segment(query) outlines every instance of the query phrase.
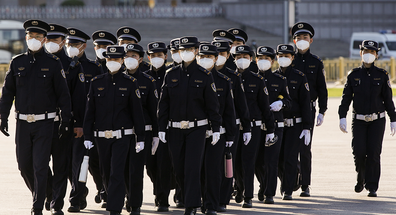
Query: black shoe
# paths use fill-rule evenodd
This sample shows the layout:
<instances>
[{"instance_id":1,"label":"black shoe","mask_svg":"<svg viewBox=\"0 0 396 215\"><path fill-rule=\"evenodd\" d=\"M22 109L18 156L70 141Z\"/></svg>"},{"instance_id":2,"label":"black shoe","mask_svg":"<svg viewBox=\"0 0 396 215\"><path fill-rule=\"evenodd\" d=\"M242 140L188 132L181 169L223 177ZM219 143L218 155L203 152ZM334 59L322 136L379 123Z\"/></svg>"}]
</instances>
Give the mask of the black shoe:
<instances>
[{"instance_id":1,"label":"black shoe","mask_svg":"<svg viewBox=\"0 0 396 215\"><path fill-rule=\"evenodd\" d=\"M106 208L107 206L107 202L103 201L101 205L101 208Z\"/></svg>"},{"instance_id":2,"label":"black shoe","mask_svg":"<svg viewBox=\"0 0 396 215\"><path fill-rule=\"evenodd\" d=\"M217 212L214 210L208 209L206 213L204 214L209 215L217 215Z\"/></svg>"},{"instance_id":3,"label":"black shoe","mask_svg":"<svg viewBox=\"0 0 396 215\"><path fill-rule=\"evenodd\" d=\"M53 208L51 210L51 215L64 215L63 211L60 209L57 210Z\"/></svg>"},{"instance_id":4,"label":"black shoe","mask_svg":"<svg viewBox=\"0 0 396 215\"><path fill-rule=\"evenodd\" d=\"M242 207L243 208L252 208L252 200L250 199L246 199L243 204Z\"/></svg>"},{"instance_id":5,"label":"black shoe","mask_svg":"<svg viewBox=\"0 0 396 215\"><path fill-rule=\"evenodd\" d=\"M169 211L169 207L167 206L163 206L159 205L157 209L157 212L168 212Z\"/></svg>"},{"instance_id":6,"label":"black shoe","mask_svg":"<svg viewBox=\"0 0 396 215\"><path fill-rule=\"evenodd\" d=\"M300 193L300 197L310 197L310 189L308 185L305 190L304 190Z\"/></svg>"},{"instance_id":7,"label":"black shoe","mask_svg":"<svg viewBox=\"0 0 396 215\"><path fill-rule=\"evenodd\" d=\"M102 203L101 202L100 192L98 191L94 198L95 203L100 204L98 203Z\"/></svg>"},{"instance_id":8,"label":"black shoe","mask_svg":"<svg viewBox=\"0 0 396 215\"><path fill-rule=\"evenodd\" d=\"M355 188L354 188L356 193L359 193L363 191L364 187L365 186L361 183L357 183L355 186Z\"/></svg>"},{"instance_id":9,"label":"black shoe","mask_svg":"<svg viewBox=\"0 0 396 215\"><path fill-rule=\"evenodd\" d=\"M110 215L121 215L121 213L119 212L114 211L110 211Z\"/></svg>"},{"instance_id":10,"label":"black shoe","mask_svg":"<svg viewBox=\"0 0 396 215\"><path fill-rule=\"evenodd\" d=\"M82 210L86 208L87 206L87 202L86 198L89 192L88 188L85 188L85 190L84 195L83 195L81 200L80 201L80 210Z\"/></svg>"},{"instance_id":11,"label":"black shoe","mask_svg":"<svg viewBox=\"0 0 396 215\"><path fill-rule=\"evenodd\" d=\"M241 203L242 202L244 197L243 197L242 193L238 192L237 192L235 196L235 202L237 203Z\"/></svg>"},{"instance_id":12,"label":"black shoe","mask_svg":"<svg viewBox=\"0 0 396 215\"><path fill-rule=\"evenodd\" d=\"M70 213L76 212L80 212L80 206L73 205L75 206L71 205L68 209L68 212L72 212Z\"/></svg>"},{"instance_id":13,"label":"black shoe","mask_svg":"<svg viewBox=\"0 0 396 215\"><path fill-rule=\"evenodd\" d=\"M222 204L221 203L217 209L217 212L226 212L227 210L226 209L226 205Z\"/></svg>"},{"instance_id":14,"label":"black shoe","mask_svg":"<svg viewBox=\"0 0 396 215\"><path fill-rule=\"evenodd\" d=\"M49 200L47 199L45 203L45 209L48 211L50 211L51 208L50 207L51 200Z\"/></svg>"},{"instance_id":15,"label":"black shoe","mask_svg":"<svg viewBox=\"0 0 396 215\"><path fill-rule=\"evenodd\" d=\"M196 213L196 208L186 208L184 214L185 215L195 215Z\"/></svg>"},{"instance_id":16,"label":"black shoe","mask_svg":"<svg viewBox=\"0 0 396 215\"><path fill-rule=\"evenodd\" d=\"M369 190L368 197L377 197L377 194L375 190Z\"/></svg>"},{"instance_id":17,"label":"black shoe","mask_svg":"<svg viewBox=\"0 0 396 215\"><path fill-rule=\"evenodd\" d=\"M260 188L258 193L258 197L259 201L263 201L264 199L264 190Z\"/></svg>"},{"instance_id":18,"label":"black shoe","mask_svg":"<svg viewBox=\"0 0 396 215\"><path fill-rule=\"evenodd\" d=\"M292 200L292 195L290 194L286 194L286 192L283 196L283 200Z\"/></svg>"},{"instance_id":19,"label":"black shoe","mask_svg":"<svg viewBox=\"0 0 396 215\"><path fill-rule=\"evenodd\" d=\"M273 196L265 196L265 198L264 203L267 204L274 204Z\"/></svg>"},{"instance_id":20,"label":"black shoe","mask_svg":"<svg viewBox=\"0 0 396 215\"><path fill-rule=\"evenodd\" d=\"M129 202L129 201L127 198L125 202L125 207L127 211L127 212L131 212L131 208Z\"/></svg>"},{"instance_id":21,"label":"black shoe","mask_svg":"<svg viewBox=\"0 0 396 215\"><path fill-rule=\"evenodd\" d=\"M140 207L132 207L132 209L130 213L130 215L140 215Z\"/></svg>"},{"instance_id":22,"label":"black shoe","mask_svg":"<svg viewBox=\"0 0 396 215\"><path fill-rule=\"evenodd\" d=\"M176 208L184 208L185 207L184 203L178 201L176 204Z\"/></svg>"},{"instance_id":23,"label":"black shoe","mask_svg":"<svg viewBox=\"0 0 396 215\"><path fill-rule=\"evenodd\" d=\"M201 213L204 214L206 213L206 209L205 206L202 205L201 208Z\"/></svg>"},{"instance_id":24,"label":"black shoe","mask_svg":"<svg viewBox=\"0 0 396 215\"><path fill-rule=\"evenodd\" d=\"M31 215L43 215L42 210L40 209L32 209L31 211Z\"/></svg>"}]
</instances>

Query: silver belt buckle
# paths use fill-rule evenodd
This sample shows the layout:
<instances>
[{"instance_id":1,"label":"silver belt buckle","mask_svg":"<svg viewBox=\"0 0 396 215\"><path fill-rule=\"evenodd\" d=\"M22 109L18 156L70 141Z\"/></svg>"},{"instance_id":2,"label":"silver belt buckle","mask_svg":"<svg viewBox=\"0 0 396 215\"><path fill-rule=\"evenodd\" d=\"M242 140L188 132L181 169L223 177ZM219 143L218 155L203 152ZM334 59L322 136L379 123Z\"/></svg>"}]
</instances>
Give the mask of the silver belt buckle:
<instances>
[{"instance_id":1,"label":"silver belt buckle","mask_svg":"<svg viewBox=\"0 0 396 215\"><path fill-rule=\"evenodd\" d=\"M36 120L35 119L35 115L33 114L28 114L27 117L26 121L29 123L35 122Z\"/></svg>"},{"instance_id":2,"label":"silver belt buckle","mask_svg":"<svg viewBox=\"0 0 396 215\"><path fill-rule=\"evenodd\" d=\"M189 121L181 121L180 124L180 129L189 129L190 128L189 125Z\"/></svg>"},{"instance_id":3,"label":"silver belt buckle","mask_svg":"<svg viewBox=\"0 0 396 215\"><path fill-rule=\"evenodd\" d=\"M373 121L373 117L370 113L370 115L366 115L365 114L364 119L366 122L370 122Z\"/></svg>"},{"instance_id":4,"label":"silver belt buckle","mask_svg":"<svg viewBox=\"0 0 396 215\"><path fill-rule=\"evenodd\" d=\"M111 130L106 130L105 132L104 130L105 136L106 139L110 139L113 138L113 131Z\"/></svg>"},{"instance_id":5,"label":"silver belt buckle","mask_svg":"<svg viewBox=\"0 0 396 215\"><path fill-rule=\"evenodd\" d=\"M291 123L290 119L286 119L285 118L284 123L286 127L290 127L291 125L290 121Z\"/></svg>"}]
</instances>

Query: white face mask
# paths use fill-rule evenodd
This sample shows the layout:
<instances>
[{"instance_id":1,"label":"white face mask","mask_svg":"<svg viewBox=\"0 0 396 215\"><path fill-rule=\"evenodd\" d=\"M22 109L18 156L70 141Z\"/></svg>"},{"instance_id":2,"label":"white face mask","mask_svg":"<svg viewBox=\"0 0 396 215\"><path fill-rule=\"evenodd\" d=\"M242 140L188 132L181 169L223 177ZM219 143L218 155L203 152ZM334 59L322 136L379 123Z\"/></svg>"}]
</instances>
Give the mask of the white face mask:
<instances>
[{"instance_id":1,"label":"white face mask","mask_svg":"<svg viewBox=\"0 0 396 215\"><path fill-rule=\"evenodd\" d=\"M189 62L193 61L195 57L195 53L191 51L182 51L180 55L181 55L181 59L185 62Z\"/></svg>"},{"instance_id":2,"label":"white face mask","mask_svg":"<svg viewBox=\"0 0 396 215\"><path fill-rule=\"evenodd\" d=\"M230 50L231 55L232 54L235 54L236 52L236 46L232 46Z\"/></svg>"},{"instance_id":3,"label":"white face mask","mask_svg":"<svg viewBox=\"0 0 396 215\"><path fill-rule=\"evenodd\" d=\"M272 64L271 66L271 61L263 59L264 60L259 60L257 63L258 67L260 71L266 71L271 68Z\"/></svg>"},{"instance_id":4,"label":"white face mask","mask_svg":"<svg viewBox=\"0 0 396 215\"><path fill-rule=\"evenodd\" d=\"M107 67L111 73L114 73L118 71L121 67L121 63L114 61L107 61L106 64Z\"/></svg>"},{"instance_id":5,"label":"white face mask","mask_svg":"<svg viewBox=\"0 0 396 215\"><path fill-rule=\"evenodd\" d=\"M45 47L48 52L51 53L55 53L59 51L60 49L60 45L56 43L52 42L47 42L49 43L45 43Z\"/></svg>"},{"instance_id":6,"label":"white face mask","mask_svg":"<svg viewBox=\"0 0 396 215\"><path fill-rule=\"evenodd\" d=\"M153 66L157 69L163 66L165 61L163 58L157 57L151 58L151 61L150 61Z\"/></svg>"},{"instance_id":7,"label":"white face mask","mask_svg":"<svg viewBox=\"0 0 396 215\"><path fill-rule=\"evenodd\" d=\"M221 66L225 64L227 60L227 58L221 55L218 55L218 58L216 62L216 66Z\"/></svg>"},{"instance_id":8,"label":"white face mask","mask_svg":"<svg viewBox=\"0 0 396 215\"><path fill-rule=\"evenodd\" d=\"M214 64L215 63L213 59L209 58L200 58L197 60L199 65L208 70L211 70L213 68Z\"/></svg>"},{"instance_id":9,"label":"white face mask","mask_svg":"<svg viewBox=\"0 0 396 215\"><path fill-rule=\"evenodd\" d=\"M30 50L33 51L38 51L42 46L41 41L38 40L34 38L31 38L33 39L29 39L27 42L27 45Z\"/></svg>"},{"instance_id":10,"label":"white face mask","mask_svg":"<svg viewBox=\"0 0 396 215\"><path fill-rule=\"evenodd\" d=\"M103 53L107 50L106 49L100 48L95 51L96 55L99 59L104 59Z\"/></svg>"},{"instance_id":11,"label":"white face mask","mask_svg":"<svg viewBox=\"0 0 396 215\"><path fill-rule=\"evenodd\" d=\"M80 50L79 49L81 46L78 48L70 46L66 48L66 51L69 57L72 58L79 55L80 54Z\"/></svg>"},{"instance_id":12,"label":"white face mask","mask_svg":"<svg viewBox=\"0 0 396 215\"><path fill-rule=\"evenodd\" d=\"M363 54L362 58L364 63L370 64L374 62L376 57L374 57L376 56L370 53L365 53L367 54Z\"/></svg>"},{"instance_id":13,"label":"white face mask","mask_svg":"<svg viewBox=\"0 0 396 215\"><path fill-rule=\"evenodd\" d=\"M177 52L173 54L171 55L173 56L171 56L173 60L177 63L181 63L182 61L182 60L179 53Z\"/></svg>"},{"instance_id":14,"label":"white face mask","mask_svg":"<svg viewBox=\"0 0 396 215\"><path fill-rule=\"evenodd\" d=\"M133 70L137 68L139 64L138 60L134 58L130 57L128 57L124 59L124 63L128 70Z\"/></svg>"},{"instance_id":15,"label":"white face mask","mask_svg":"<svg viewBox=\"0 0 396 215\"><path fill-rule=\"evenodd\" d=\"M290 58L286 57L280 57L278 60L278 65L279 63L280 67L286 67L290 66L291 62L292 62Z\"/></svg>"},{"instance_id":16,"label":"white face mask","mask_svg":"<svg viewBox=\"0 0 396 215\"><path fill-rule=\"evenodd\" d=\"M303 40L299 40L297 43L296 41L296 45L299 50L305 50L309 48L310 44L308 41Z\"/></svg>"},{"instance_id":17,"label":"white face mask","mask_svg":"<svg viewBox=\"0 0 396 215\"><path fill-rule=\"evenodd\" d=\"M241 58L235 61L236 65L238 68L243 70L247 69L250 65L251 61L245 58Z\"/></svg>"}]
</instances>

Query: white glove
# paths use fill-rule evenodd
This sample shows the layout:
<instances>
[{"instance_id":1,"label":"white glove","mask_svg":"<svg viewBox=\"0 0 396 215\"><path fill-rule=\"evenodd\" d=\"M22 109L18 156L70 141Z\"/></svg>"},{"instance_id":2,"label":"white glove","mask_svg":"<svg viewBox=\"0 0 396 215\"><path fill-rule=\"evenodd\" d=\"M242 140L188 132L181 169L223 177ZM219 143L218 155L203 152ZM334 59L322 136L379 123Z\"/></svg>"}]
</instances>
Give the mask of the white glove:
<instances>
[{"instance_id":1,"label":"white glove","mask_svg":"<svg viewBox=\"0 0 396 215\"><path fill-rule=\"evenodd\" d=\"M310 130L306 129L304 129L301 134L299 138L302 139L304 137L305 137L304 142L305 145L308 146L310 142L311 137L310 134Z\"/></svg>"},{"instance_id":2,"label":"white glove","mask_svg":"<svg viewBox=\"0 0 396 215\"><path fill-rule=\"evenodd\" d=\"M280 111L283 105L283 102L280 100L273 102L270 106L270 110L276 112Z\"/></svg>"},{"instance_id":3,"label":"white glove","mask_svg":"<svg viewBox=\"0 0 396 215\"><path fill-rule=\"evenodd\" d=\"M84 143L84 145L86 149L90 149L94 147L93 143L91 141L87 140L85 140Z\"/></svg>"},{"instance_id":4,"label":"white glove","mask_svg":"<svg viewBox=\"0 0 396 215\"><path fill-rule=\"evenodd\" d=\"M142 140L141 142L137 142L136 145L135 150L136 148L136 153L138 153L144 149L144 143Z\"/></svg>"},{"instance_id":5,"label":"white glove","mask_svg":"<svg viewBox=\"0 0 396 215\"><path fill-rule=\"evenodd\" d=\"M322 124L324 120L324 115L320 113L319 113L317 117L317 122L316 126L318 126L322 125Z\"/></svg>"},{"instance_id":6,"label":"white glove","mask_svg":"<svg viewBox=\"0 0 396 215\"><path fill-rule=\"evenodd\" d=\"M391 131L390 135L394 136L394 135L396 132L396 122L392 122L390 123Z\"/></svg>"},{"instance_id":7,"label":"white glove","mask_svg":"<svg viewBox=\"0 0 396 215\"><path fill-rule=\"evenodd\" d=\"M346 118L342 118L341 117L339 126L341 131L345 133L349 133L347 131L347 125Z\"/></svg>"},{"instance_id":8,"label":"white glove","mask_svg":"<svg viewBox=\"0 0 396 215\"><path fill-rule=\"evenodd\" d=\"M153 137L152 143L152 147L151 154L154 155L155 155L157 149L159 144L159 138L157 137Z\"/></svg>"},{"instance_id":9,"label":"white glove","mask_svg":"<svg viewBox=\"0 0 396 215\"><path fill-rule=\"evenodd\" d=\"M220 132L214 132L212 136L212 140L211 144L214 145L219 141L220 137Z\"/></svg>"},{"instance_id":10,"label":"white glove","mask_svg":"<svg viewBox=\"0 0 396 215\"><path fill-rule=\"evenodd\" d=\"M233 145L233 141L226 141L226 147L231 147Z\"/></svg>"},{"instance_id":11,"label":"white glove","mask_svg":"<svg viewBox=\"0 0 396 215\"><path fill-rule=\"evenodd\" d=\"M243 133L243 137L244 145L248 145L249 141L250 143L251 137L251 132L245 132L247 133Z\"/></svg>"},{"instance_id":12,"label":"white glove","mask_svg":"<svg viewBox=\"0 0 396 215\"><path fill-rule=\"evenodd\" d=\"M266 142L268 142L273 139L275 135L273 134L275 133L269 133L271 134L266 134L265 141Z\"/></svg>"},{"instance_id":13,"label":"white glove","mask_svg":"<svg viewBox=\"0 0 396 215\"><path fill-rule=\"evenodd\" d=\"M158 135L159 139L164 143L166 143L167 142L165 138L165 134L167 133L163 132L159 132Z\"/></svg>"}]
</instances>

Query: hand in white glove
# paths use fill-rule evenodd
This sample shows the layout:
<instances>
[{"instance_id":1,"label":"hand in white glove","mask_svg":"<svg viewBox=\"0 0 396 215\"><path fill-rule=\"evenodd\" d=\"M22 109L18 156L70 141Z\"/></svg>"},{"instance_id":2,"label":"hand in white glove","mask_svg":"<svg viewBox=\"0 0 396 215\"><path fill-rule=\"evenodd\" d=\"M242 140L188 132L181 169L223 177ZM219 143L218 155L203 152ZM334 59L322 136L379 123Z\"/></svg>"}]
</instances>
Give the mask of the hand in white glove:
<instances>
[{"instance_id":1,"label":"hand in white glove","mask_svg":"<svg viewBox=\"0 0 396 215\"><path fill-rule=\"evenodd\" d=\"M311 137L310 134L310 130L306 129L304 129L301 134L299 138L302 139L304 136L305 140L304 138L304 143L307 147L309 145Z\"/></svg>"},{"instance_id":2,"label":"hand in white glove","mask_svg":"<svg viewBox=\"0 0 396 215\"><path fill-rule=\"evenodd\" d=\"M390 123L391 131L390 135L394 136L394 135L396 132L396 122L392 122Z\"/></svg>"},{"instance_id":3,"label":"hand in white glove","mask_svg":"<svg viewBox=\"0 0 396 215\"><path fill-rule=\"evenodd\" d=\"M247 133L243 133L243 137L244 145L248 145L249 141L250 143L251 137L251 132L245 132Z\"/></svg>"},{"instance_id":4,"label":"hand in white glove","mask_svg":"<svg viewBox=\"0 0 396 215\"><path fill-rule=\"evenodd\" d=\"M346 118L341 118L340 121L340 125L339 123L340 130L344 133L348 133L347 130L347 125Z\"/></svg>"},{"instance_id":5,"label":"hand in white glove","mask_svg":"<svg viewBox=\"0 0 396 215\"><path fill-rule=\"evenodd\" d=\"M144 149L144 143L142 140L141 142L137 142L136 145L135 150L136 148L136 153L138 153Z\"/></svg>"},{"instance_id":6,"label":"hand in white glove","mask_svg":"<svg viewBox=\"0 0 396 215\"><path fill-rule=\"evenodd\" d=\"M158 135L159 139L164 143L166 143L167 142L165 138L165 134L167 133L163 132L159 132Z\"/></svg>"},{"instance_id":7,"label":"hand in white glove","mask_svg":"<svg viewBox=\"0 0 396 215\"><path fill-rule=\"evenodd\" d=\"M226 141L226 147L231 147L233 145L233 141Z\"/></svg>"},{"instance_id":8,"label":"hand in white glove","mask_svg":"<svg viewBox=\"0 0 396 215\"><path fill-rule=\"evenodd\" d=\"M270 110L275 112L280 111L283 105L283 102L280 100L273 102L270 106Z\"/></svg>"},{"instance_id":9,"label":"hand in white glove","mask_svg":"<svg viewBox=\"0 0 396 215\"><path fill-rule=\"evenodd\" d=\"M87 140L85 140L84 143L84 145L86 149L90 149L94 147L93 143L91 141Z\"/></svg>"},{"instance_id":10,"label":"hand in white glove","mask_svg":"<svg viewBox=\"0 0 396 215\"><path fill-rule=\"evenodd\" d=\"M157 149L159 144L159 138L157 137L153 137L152 144L152 149L151 154L154 155L155 155Z\"/></svg>"},{"instance_id":11,"label":"hand in white glove","mask_svg":"<svg viewBox=\"0 0 396 215\"><path fill-rule=\"evenodd\" d=\"M212 136L212 140L211 144L214 145L219 141L220 137L220 132L214 132Z\"/></svg>"},{"instance_id":12,"label":"hand in white glove","mask_svg":"<svg viewBox=\"0 0 396 215\"><path fill-rule=\"evenodd\" d=\"M266 142L268 142L273 139L275 135L273 134L275 133L269 133L271 134L266 134L265 141Z\"/></svg>"},{"instance_id":13,"label":"hand in white glove","mask_svg":"<svg viewBox=\"0 0 396 215\"><path fill-rule=\"evenodd\" d=\"M320 113L319 113L317 117L317 122L316 126L318 126L322 125L322 124L324 120L324 115Z\"/></svg>"}]
</instances>

